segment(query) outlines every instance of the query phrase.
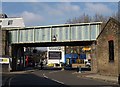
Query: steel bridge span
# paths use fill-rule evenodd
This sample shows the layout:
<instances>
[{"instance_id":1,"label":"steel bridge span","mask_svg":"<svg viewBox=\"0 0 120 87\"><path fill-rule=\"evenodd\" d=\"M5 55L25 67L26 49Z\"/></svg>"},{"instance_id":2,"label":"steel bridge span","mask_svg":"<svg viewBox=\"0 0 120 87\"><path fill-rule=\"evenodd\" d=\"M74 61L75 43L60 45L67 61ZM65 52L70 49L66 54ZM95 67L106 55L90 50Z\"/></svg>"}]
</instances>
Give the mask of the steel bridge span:
<instances>
[{"instance_id":1,"label":"steel bridge span","mask_svg":"<svg viewBox=\"0 0 120 87\"><path fill-rule=\"evenodd\" d=\"M12 59L13 57L12 64L12 71L17 70L17 60L20 59L24 61L25 61L24 54L24 47L40 47L57 46L86 46L90 45L95 41L101 30L101 26L102 22L93 22L91 23L87 23L69 24L56 25L42 26L29 27L19 28L15 28L5 29L8 33L8 48L11 47L10 51L11 55ZM24 63L21 67L23 68L24 67Z\"/></svg>"}]
</instances>

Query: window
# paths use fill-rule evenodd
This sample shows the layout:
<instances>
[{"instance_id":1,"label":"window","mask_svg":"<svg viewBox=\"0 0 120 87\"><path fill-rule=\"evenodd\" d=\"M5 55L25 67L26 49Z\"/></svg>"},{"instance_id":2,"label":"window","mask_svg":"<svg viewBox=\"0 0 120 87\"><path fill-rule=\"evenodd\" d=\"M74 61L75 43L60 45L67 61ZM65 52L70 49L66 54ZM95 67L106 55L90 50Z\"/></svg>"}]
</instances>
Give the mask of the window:
<instances>
[{"instance_id":1,"label":"window","mask_svg":"<svg viewBox=\"0 0 120 87\"><path fill-rule=\"evenodd\" d=\"M8 25L12 25L13 21L14 20L9 20L8 23Z\"/></svg>"},{"instance_id":2,"label":"window","mask_svg":"<svg viewBox=\"0 0 120 87\"><path fill-rule=\"evenodd\" d=\"M114 61L114 42L115 41L111 40L109 42L108 40L109 48L109 62Z\"/></svg>"},{"instance_id":3,"label":"window","mask_svg":"<svg viewBox=\"0 0 120 87\"><path fill-rule=\"evenodd\" d=\"M59 51L50 51L49 54L49 59L61 59L62 55L63 54Z\"/></svg>"}]
</instances>

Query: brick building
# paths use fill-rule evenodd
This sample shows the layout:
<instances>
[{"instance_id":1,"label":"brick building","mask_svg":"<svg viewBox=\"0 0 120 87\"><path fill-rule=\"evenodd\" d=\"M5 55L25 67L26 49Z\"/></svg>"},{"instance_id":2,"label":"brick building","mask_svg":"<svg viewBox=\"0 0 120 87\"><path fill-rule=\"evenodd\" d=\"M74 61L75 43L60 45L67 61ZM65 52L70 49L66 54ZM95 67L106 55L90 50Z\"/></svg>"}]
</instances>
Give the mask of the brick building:
<instances>
[{"instance_id":1,"label":"brick building","mask_svg":"<svg viewBox=\"0 0 120 87\"><path fill-rule=\"evenodd\" d=\"M96 64L96 68L95 68L98 73L103 75L107 75L118 76L120 73L120 56L119 58L120 54L120 31L119 26L120 28L120 23L114 19L112 18L110 18L106 24L97 38L96 53L96 59L97 63Z\"/></svg>"}]
</instances>

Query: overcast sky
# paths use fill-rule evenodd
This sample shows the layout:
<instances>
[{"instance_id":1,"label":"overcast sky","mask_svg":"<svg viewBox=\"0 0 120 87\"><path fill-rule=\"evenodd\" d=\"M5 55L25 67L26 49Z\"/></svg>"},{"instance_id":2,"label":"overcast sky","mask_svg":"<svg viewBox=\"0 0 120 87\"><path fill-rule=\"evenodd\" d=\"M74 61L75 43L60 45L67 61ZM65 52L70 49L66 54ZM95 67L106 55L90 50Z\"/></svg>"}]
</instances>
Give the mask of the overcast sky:
<instances>
[{"instance_id":1,"label":"overcast sky","mask_svg":"<svg viewBox=\"0 0 120 87\"><path fill-rule=\"evenodd\" d=\"M95 15L97 13L104 15L109 15L109 16L118 11L118 3L116 2L67 2L70 0L65 0L66 2L36 2L3 2L2 5L2 12L7 14L10 17L23 17L24 21L26 26L35 26L50 25L63 24L69 19L76 17L78 17L84 13L87 14L91 15ZM36 0L31 0L34 1ZM8 0L4 0L6 1Z\"/></svg>"}]
</instances>

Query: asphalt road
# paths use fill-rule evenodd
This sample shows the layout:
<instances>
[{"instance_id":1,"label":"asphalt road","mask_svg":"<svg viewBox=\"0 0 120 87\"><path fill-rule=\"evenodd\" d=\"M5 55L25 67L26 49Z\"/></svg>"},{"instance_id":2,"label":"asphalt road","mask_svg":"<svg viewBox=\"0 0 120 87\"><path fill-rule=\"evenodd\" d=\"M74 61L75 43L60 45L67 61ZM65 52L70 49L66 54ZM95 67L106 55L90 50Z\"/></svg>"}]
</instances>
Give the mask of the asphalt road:
<instances>
[{"instance_id":1,"label":"asphalt road","mask_svg":"<svg viewBox=\"0 0 120 87\"><path fill-rule=\"evenodd\" d=\"M76 71L67 71L55 70L49 71L51 70L36 70L38 71L30 72L16 74L7 81L6 86L9 87L45 87L43 86L47 87L45 86L51 87L55 86L56 87L61 87L76 86L80 87L87 86L103 87L113 87L114 84L102 81L89 79L77 77L77 75L75 74L71 74Z\"/></svg>"}]
</instances>

